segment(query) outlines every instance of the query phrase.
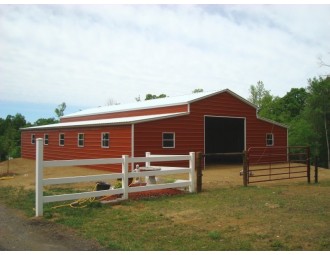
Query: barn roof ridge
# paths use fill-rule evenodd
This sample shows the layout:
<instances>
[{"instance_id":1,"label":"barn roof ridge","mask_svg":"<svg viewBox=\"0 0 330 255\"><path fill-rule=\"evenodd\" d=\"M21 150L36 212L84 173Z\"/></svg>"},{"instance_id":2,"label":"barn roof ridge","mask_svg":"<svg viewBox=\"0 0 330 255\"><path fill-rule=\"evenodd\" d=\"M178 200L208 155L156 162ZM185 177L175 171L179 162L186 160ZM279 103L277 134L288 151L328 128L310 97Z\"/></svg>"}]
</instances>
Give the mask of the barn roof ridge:
<instances>
[{"instance_id":1,"label":"barn roof ridge","mask_svg":"<svg viewBox=\"0 0 330 255\"><path fill-rule=\"evenodd\" d=\"M98 107L90 108L63 116L61 119L71 118L78 117L96 115L111 113L131 111L137 110L141 110L153 108L158 108L172 106L188 104L201 100L214 95L223 93L227 92L255 108L256 106L232 91L228 89L224 89L222 90L215 90L206 92L202 92L170 97L156 99L139 102L130 103L119 105L114 105Z\"/></svg>"}]
</instances>

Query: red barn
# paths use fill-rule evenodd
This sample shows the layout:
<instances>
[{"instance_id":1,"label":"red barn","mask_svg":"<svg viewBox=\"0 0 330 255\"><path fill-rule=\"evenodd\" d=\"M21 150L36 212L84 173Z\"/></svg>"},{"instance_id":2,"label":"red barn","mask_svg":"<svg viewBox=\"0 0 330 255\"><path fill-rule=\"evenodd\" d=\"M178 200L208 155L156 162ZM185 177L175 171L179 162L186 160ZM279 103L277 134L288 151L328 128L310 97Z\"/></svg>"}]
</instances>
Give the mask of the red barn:
<instances>
[{"instance_id":1,"label":"red barn","mask_svg":"<svg viewBox=\"0 0 330 255\"><path fill-rule=\"evenodd\" d=\"M226 88L226 90L193 94L185 96L171 97L129 104L107 106L84 110L62 117L60 123L22 129L22 158L35 159L35 142L37 138L44 138L44 154L45 160L67 159L106 158L121 157L121 155L138 156L144 156L147 151L153 154L186 154L191 151L209 153L241 152L249 147L260 146L287 146L287 127L278 123L258 117L256 106ZM98 168L109 169L108 166L98 166Z\"/></svg>"}]
</instances>

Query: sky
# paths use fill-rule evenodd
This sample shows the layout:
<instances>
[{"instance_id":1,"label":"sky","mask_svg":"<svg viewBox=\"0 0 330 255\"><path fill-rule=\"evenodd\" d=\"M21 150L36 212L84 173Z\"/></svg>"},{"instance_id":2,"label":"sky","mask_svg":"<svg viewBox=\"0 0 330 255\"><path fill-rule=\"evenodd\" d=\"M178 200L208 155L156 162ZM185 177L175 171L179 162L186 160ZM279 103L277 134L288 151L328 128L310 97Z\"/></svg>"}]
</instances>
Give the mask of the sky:
<instances>
[{"instance_id":1,"label":"sky","mask_svg":"<svg viewBox=\"0 0 330 255\"><path fill-rule=\"evenodd\" d=\"M159 95L163 93L170 97L189 94L196 88L201 88L205 91L223 90L227 88L245 98L249 97L249 88L261 80L273 96L283 96L293 88L307 87L309 78L330 74L329 67L320 67L318 57L322 57L325 62L330 63L330 4L307 5L213 4L187 4L131 5L106 4L22 5L18 4L12 5L0 4L0 118L21 113L31 123L40 118L48 118L55 117L54 109L64 101L67 105L65 115L84 109L106 105L109 101L122 104L135 102L135 98L139 96L143 99L147 93Z\"/></svg>"}]
</instances>

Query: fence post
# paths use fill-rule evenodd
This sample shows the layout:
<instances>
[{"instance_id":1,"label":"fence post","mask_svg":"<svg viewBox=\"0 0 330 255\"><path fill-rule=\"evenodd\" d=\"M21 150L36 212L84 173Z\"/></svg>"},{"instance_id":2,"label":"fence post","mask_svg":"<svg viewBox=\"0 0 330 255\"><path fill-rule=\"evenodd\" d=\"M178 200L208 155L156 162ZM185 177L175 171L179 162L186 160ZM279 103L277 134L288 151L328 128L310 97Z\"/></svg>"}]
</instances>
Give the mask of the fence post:
<instances>
[{"instance_id":1,"label":"fence post","mask_svg":"<svg viewBox=\"0 0 330 255\"><path fill-rule=\"evenodd\" d=\"M196 168L195 166L196 172L196 179L197 193L200 193L202 190L202 175L203 177L202 170L202 154L201 152L197 152L196 159Z\"/></svg>"},{"instance_id":2,"label":"fence post","mask_svg":"<svg viewBox=\"0 0 330 255\"><path fill-rule=\"evenodd\" d=\"M146 152L145 155L146 158L149 158L151 154L150 152ZM151 163L150 162L146 162L145 165L146 167L150 167L151 165Z\"/></svg>"},{"instance_id":3,"label":"fence post","mask_svg":"<svg viewBox=\"0 0 330 255\"><path fill-rule=\"evenodd\" d=\"M38 138L37 140L36 138L36 177L35 182L36 180L35 197L35 203L36 217L43 216L43 140L42 138Z\"/></svg>"},{"instance_id":4,"label":"fence post","mask_svg":"<svg viewBox=\"0 0 330 255\"><path fill-rule=\"evenodd\" d=\"M189 192L195 192L195 183L196 179L195 170L195 152L190 152L189 169L190 167L189 177L190 183L189 188Z\"/></svg>"},{"instance_id":5,"label":"fence post","mask_svg":"<svg viewBox=\"0 0 330 255\"><path fill-rule=\"evenodd\" d=\"M247 157L247 152L245 151L243 151L243 185L246 187L248 184L248 172Z\"/></svg>"},{"instance_id":6,"label":"fence post","mask_svg":"<svg viewBox=\"0 0 330 255\"><path fill-rule=\"evenodd\" d=\"M314 177L315 179L315 183L318 183L318 158L319 157L315 156L315 168L314 169L315 173Z\"/></svg>"},{"instance_id":7,"label":"fence post","mask_svg":"<svg viewBox=\"0 0 330 255\"><path fill-rule=\"evenodd\" d=\"M307 149L307 163L306 161L307 167L307 182L310 183L310 147L305 148Z\"/></svg>"},{"instance_id":8,"label":"fence post","mask_svg":"<svg viewBox=\"0 0 330 255\"><path fill-rule=\"evenodd\" d=\"M148 158L152 155L151 154L150 152L146 152L145 155L146 158ZM145 176L144 178L146 183L149 183L149 176ZM151 165L151 162L145 162L145 166L148 167L152 166Z\"/></svg>"},{"instance_id":9,"label":"fence post","mask_svg":"<svg viewBox=\"0 0 330 255\"><path fill-rule=\"evenodd\" d=\"M129 188L128 181L128 167L129 169L128 160L128 155L122 155L123 162L122 163L122 172L123 174L122 185L123 190L124 188L123 199L128 199L128 186Z\"/></svg>"}]
</instances>

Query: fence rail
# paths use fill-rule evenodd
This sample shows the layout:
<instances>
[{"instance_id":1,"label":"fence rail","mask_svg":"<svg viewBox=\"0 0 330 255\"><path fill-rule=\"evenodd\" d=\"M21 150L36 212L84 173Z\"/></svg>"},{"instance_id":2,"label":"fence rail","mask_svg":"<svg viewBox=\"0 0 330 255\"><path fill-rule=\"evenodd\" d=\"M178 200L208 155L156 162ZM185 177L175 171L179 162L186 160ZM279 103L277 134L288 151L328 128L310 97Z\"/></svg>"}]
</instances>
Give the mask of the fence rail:
<instances>
[{"instance_id":1,"label":"fence rail","mask_svg":"<svg viewBox=\"0 0 330 255\"><path fill-rule=\"evenodd\" d=\"M190 192L195 192L195 183L196 179L195 175L195 154L193 151L188 155L151 155L148 151L145 157L131 157L124 155L120 158L98 159L64 160L44 161L43 156L43 139L39 137L36 141L36 216L43 216L43 205L44 203L95 197L122 194L122 200L128 199L128 193L163 189L170 188L179 188L188 187ZM116 173L85 176L80 176L43 179L43 168L48 167L77 166L88 165L96 165L99 164L122 164L122 173ZM49 185L75 183L95 181L100 181L105 180L113 180L122 179L122 188L97 191L47 196L43 195L44 186ZM129 187L129 178L179 174L183 174L185 173L189 175L189 180L178 180L174 183L154 184L143 186ZM133 172L129 171L129 163L145 163L146 167L151 167L151 162L168 162L170 161L189 161L189 167L161 167L161 170L153 171L145 171Z\"/></svg>"}]
</instances>

